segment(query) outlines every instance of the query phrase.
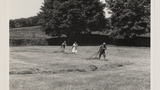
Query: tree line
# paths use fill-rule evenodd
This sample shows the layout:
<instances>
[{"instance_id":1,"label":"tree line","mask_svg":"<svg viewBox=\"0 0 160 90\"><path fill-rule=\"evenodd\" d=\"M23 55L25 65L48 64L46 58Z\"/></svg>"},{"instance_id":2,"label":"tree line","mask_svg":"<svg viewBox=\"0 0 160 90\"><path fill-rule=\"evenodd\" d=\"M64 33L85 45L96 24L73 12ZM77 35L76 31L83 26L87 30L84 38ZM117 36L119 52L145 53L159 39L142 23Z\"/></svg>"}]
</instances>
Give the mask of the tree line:
<instances>
[{"instance_id":1,"label":"tree line","mask_svg":"<svg viewBox=\"0 0 160 90\"><path fill-rule=\"evenodd\" d=\"M60 36L64 34L69 38L75 35L76 36L82 33L90 33L94 31L106 31L111 37L116 38L121 37L121 36L125 38L132 38L142 34L149 33L150 33L150 0L105 0L106 4L102 3L98 0L45 0L41 9L37 16L32 17L24 19L24 18L14 20L10 20L10 28L19 27L33 26L37 25L41 25L44 27L45 31L46 34L52 36ZM111 15L111 17L105 19L105 15L104 8L108 8Z\"/></svg>"},{"instance_id":2,"label":"tree line","mask_svg":"<svg viewBox=\"0 0 160 90\"><path fill-rule=\"evenodd\" d=\"M26 27L35 26L41 25L40 20L39 22L39 17L38 16L34 16L32 17L27 18L13 19L9 20L9 27L12 28Z\"/></svg>"}]
</instances>

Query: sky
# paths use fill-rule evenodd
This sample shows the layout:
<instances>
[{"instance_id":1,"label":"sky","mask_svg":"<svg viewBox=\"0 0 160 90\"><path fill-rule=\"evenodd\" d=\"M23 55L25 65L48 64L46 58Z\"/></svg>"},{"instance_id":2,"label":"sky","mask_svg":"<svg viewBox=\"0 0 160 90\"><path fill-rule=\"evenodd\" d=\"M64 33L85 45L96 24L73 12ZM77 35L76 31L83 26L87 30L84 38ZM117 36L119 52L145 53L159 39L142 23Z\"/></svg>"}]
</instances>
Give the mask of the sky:
<instances>
[{"instance_id":1,"label":"sky","mask_svg":"<svg viewBox=\"0 0 160 90\"><path fill-rule=\"evenodd\" d=\"M45 1L43 0L9 0L9 19L12 19L25 18L37 15L38 11L39 12L43 2Z\"/></svg>"},{"instance_id":2,"label":"sky","mask_svg":"<svg viewBox=\"0 0 160 90\"><path fill-rule=\"evenodd\" d=\"M40 9L43 4L41 4L45 1L43 0L9 0L9 19L13 19L26 18L37 15L37 14L40 10ZM110 15L106 13L106 17L109 17ZM99 0L102 1L104 2L104 0Z\"/></svg>"}]
</instances>

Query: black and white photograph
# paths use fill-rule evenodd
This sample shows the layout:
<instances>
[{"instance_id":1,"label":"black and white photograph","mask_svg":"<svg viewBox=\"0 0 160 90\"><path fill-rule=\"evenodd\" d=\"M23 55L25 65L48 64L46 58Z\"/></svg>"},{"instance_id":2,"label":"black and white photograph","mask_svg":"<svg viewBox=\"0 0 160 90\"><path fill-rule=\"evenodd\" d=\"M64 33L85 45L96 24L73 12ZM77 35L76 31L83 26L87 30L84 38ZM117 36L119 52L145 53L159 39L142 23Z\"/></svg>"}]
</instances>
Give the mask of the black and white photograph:
<instances>
[{"instance_id":1,"label":"black and white photograph","mask_svg":"<svg viewBox=\"0 0 160 90\"><path fill-rule=\"evenodd\" d=\"M9 2L9 40L9 90L151 90L151 0L8 0Z\"/></svg>"}]
</instances>

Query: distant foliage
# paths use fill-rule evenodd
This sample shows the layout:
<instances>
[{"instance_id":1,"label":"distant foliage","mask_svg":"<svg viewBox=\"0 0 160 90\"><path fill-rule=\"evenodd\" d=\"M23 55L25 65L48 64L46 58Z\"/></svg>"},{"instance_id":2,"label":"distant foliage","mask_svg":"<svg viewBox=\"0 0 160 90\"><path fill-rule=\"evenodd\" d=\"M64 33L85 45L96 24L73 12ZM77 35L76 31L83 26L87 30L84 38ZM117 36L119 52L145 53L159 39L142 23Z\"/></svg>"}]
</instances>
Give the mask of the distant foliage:
<instances>
[{"instance_id":1,"label":"distant foliage","mask_svg":"<svg viewBox=\"0 0 160 90\"><path fill-rule=\"evenodd\" d=\"M106 0L108 9L112 11L110 13L112 14L110 18L109 17L110 23L110 28L112 33L111 35L115 38L121 36L123 36L125 38L131 38L135 36L136 36L150 32L150 0Z\"/></svg>"},{"instance_id":2,"label":"distant foliage","mask_svg":"<svg viewBox=\"0 0 160 90\"><path fill-rule=\"evenodd\" d=\"M34 17L24 18L16 19L12 20L12 18L9 22L10 24L10 28L26 27L35 26L36 26L40 25L39 21L39 17L37 16L32 16Z\"/></svg>"},{"instance_id":3,"label":"distant foliage","mask_svg":"<svg viewBox=\"0 0 160 90\"><path fill-rule=\"evenodd\" d=\"M42 18L40 20L45 28L46 35L47 34L53 36L61 36L59 35L64 34L68 37L82 33L88 33L92 31L100 31L106 28L106 20L105 18L103 9L105 8L105 4L103 4L98 0L45 0L45 1L41 9L41 11L38 15Z\"/></svg>"},{"instance_id":4,"label":"distant foliage","mask_svg":"<svg viewBox=\"0 0 160 90\"><path fill-rule=\"evenodd\" d=\"M46 39L38 38L40 39L10 39L10 46L22 46L29 45L27 46L33 45L37 45L35 46L39 45L43 45L43 46L48 44Z\"/></svg>"}]
</instances>

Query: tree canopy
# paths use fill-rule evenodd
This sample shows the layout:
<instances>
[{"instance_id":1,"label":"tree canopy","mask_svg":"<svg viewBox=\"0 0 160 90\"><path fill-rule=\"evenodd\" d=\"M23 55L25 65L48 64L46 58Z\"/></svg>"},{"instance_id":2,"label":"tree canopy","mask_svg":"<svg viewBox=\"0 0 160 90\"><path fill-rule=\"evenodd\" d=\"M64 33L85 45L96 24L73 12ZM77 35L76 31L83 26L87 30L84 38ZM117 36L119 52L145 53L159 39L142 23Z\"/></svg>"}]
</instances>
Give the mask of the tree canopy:
<instances>
[{"instance_id":1,"label":"tree canopy","mask_svg":"<svg viewBox=\"0 0 160 90\"><path fill-rule=\"evenodd\" d=\"M32 16L34 17L24 18L16 19L12 20L12 18L9 22L9 24L10 22L9 27L12 28L25 27L36 26L40 25L39 18L38 16Z\"/></svg>"},{"instance_id":2,"label":"tree canopy","mask_svg":"<svg viewBox=\"0 0 160 90\"><path fill-rule=\"evenodd\" d=\"M68 36L69 37L73 35L82 33L83 32L99 31L105 29L106 25L106 20L105 18L103 9L105 8L105 4L103 4L98 0L45 0L42 7L41 6L41 11L39 14L40 18L41 18L40 20L42 23L45 29L46 34L51 35L51 36L64 34Z\"/></svg>"},{"instance_id":3,"label":"tree canopy","mask_svg":"<svg viewBox=\"0 0 160 90\"><path fill-rule=\"evenodd\" d=\"M112 31L112 33L113 37L120 36L124 36L126 38L131 38L135 36L137 36L143 34L147 32L150 32L150 0L106 0L107 4L107 8L112 11L110 13L112 14L110 18L110 28Z\"/></svg>"}]
</instances>

